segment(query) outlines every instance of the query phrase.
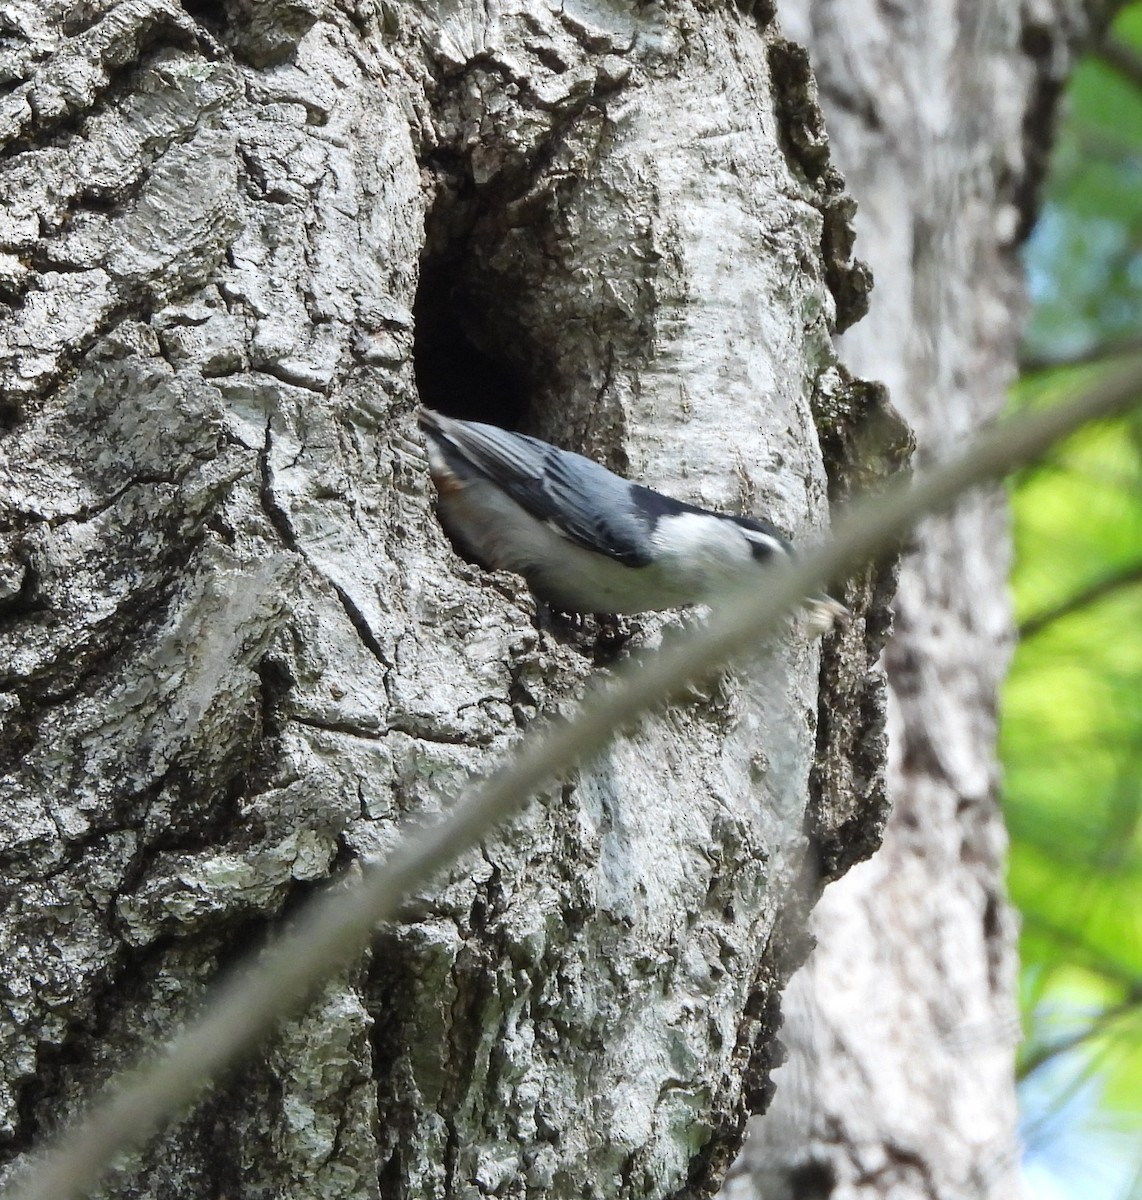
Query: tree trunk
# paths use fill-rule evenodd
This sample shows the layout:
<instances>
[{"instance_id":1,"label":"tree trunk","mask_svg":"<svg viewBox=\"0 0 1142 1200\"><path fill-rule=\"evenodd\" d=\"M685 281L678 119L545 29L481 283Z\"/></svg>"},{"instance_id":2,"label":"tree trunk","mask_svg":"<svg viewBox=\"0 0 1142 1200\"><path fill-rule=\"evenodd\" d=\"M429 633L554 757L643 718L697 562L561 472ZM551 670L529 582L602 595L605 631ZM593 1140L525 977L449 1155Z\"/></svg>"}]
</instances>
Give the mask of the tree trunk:
<instances>
[{"instance_id":1,"label":"tree trunk","mask_svg":"<svg viewBox=\"0 0 1142 1200\"><path fill-rule=\"evenodd\" d=\"M765 8L341 4L105 0L82 9L3 2L2 100L0 671L3 921L0 1119L8 1176L118 1068L194 1013L212 979L266 937L334 869L380 852L503 756L532 720L562 711L607 643L543 632L518 579L487 576L457 559L436 524L413 410L420 394L453 414L512 424L585 451L681 498L764 514L805 543L827 524L827 497L895 469L907 442L878 393L837 369L830 334L861 315L868 278L849 258L851 207L829 158L804 54L782 39ZM751 674L723 677L640 725L406 907L369 956L148 1152L123 1164L106 1194L147 1197L661 1196L713 1188L737 1147L746 1115L769 1098L780 988L805 951L806 914L822 882L874 848L883 820L883 684L874 666L885 634L889 573L873 570L845 591L859 619L822 651L797 620ZM636 645L667 638L687 616L640 621Z\"/></svg>"},{"instance_id":2,"label":"tree trunk","mask_svg":"<svg viewBox=\"0 0 1142 1200\"><path fill-rule=\"evenodd\" d=\"M1016 1003L1016 924L1004 891L1005 829L997 802L996 707L1014 635L1006 592L1009 546L1003 492L965 499L950 517L924 521L902 566L894 632L885 657L891 692L889 791L894 808L881 852L827 889L812 918L818 946L786 994L788 1062L778 1074L775 1104L755 1126L725 1193L731 1199L835 1196L945 1198L1020 1195L1013 1053L1020 1033ZM811 48L835 154L858 203L856 250L871 263L876 283L869 316L842 339L842 356L856 371L880 378L917 434L917 466L950 457L970 434L1003 411L1025 305L1018 246L1034 218L1036 196L1050 142L1051 118L1071 52L1086 26L1078 5L1063 1L1026 6L972 0L941 6L839 5L819 0L792 0L782 13L787 31Z\"/></svg>"}]
</instances>

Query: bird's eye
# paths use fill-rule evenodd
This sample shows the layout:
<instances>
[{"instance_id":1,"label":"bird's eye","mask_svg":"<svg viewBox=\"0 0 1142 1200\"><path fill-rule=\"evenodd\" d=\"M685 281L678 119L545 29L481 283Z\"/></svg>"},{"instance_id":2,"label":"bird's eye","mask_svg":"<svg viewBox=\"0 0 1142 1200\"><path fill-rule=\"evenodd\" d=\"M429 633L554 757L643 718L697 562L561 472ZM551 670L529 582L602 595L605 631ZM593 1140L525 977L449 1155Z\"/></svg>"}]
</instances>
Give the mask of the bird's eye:
<instances>
[{"instance_id":1,"label":"bird's eye","mask_svg":"<svg viewBox=\"0 0 1142 1200\"><path fill-rule=\"evenodd\" d=\"M753 559L758 562L766 562L783 551L784 547L776 539L755 531L746 531L746 537L749 543Z\"/></svg>"}]
</instances>

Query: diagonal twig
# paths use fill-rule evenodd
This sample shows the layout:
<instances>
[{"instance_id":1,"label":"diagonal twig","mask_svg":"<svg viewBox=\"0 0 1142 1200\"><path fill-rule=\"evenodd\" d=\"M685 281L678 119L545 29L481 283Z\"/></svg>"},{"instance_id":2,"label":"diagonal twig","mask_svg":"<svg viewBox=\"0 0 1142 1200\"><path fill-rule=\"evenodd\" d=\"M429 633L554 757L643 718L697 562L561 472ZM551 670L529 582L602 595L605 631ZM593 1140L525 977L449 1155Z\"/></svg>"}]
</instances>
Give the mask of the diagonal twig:
<instances>
[{"instance_id":1,"label":"diagonal twig","mask_svg":"<svg viewBox=\"0 0 1142 1200\"><path fill-rule=\"evenodd\" d=\"M1142 560L1125 566L1092 583L1056 605L1030 617L1020 624L1018 631L1020 640L1025 641L1062 619L1093 604L1118 590L1142 583Z\"/></svg>"},{"instance_id":2,"label":"diagonal twig","mask_svg":"<svg viewBox=\"0 0 1142 1200\"><path fill-rule=\"evenodd\" d=\"M1133 360L1127 369L1108 374L1073 401L1021 417L982 435L956 460L854 507L838 521L835 538L793 568L774 572L772 586L764 595L736 593L715 609L706 625L670 648L627 665L568 722L550 722L523 742L513 760L475 788L440 820L407 837L387 859L365 865L358 881L330 888L302 910L296 926L220 985L205 1013L170 1044L121 1077L78 1125L71 1129L5 1193L7 1200L69 1200L87 1194L116 1157L140 1145L195 1099L209 1081L257 1045L276 1020L298 1009L324 979L362 952L379 922L392 918L406 893L424 884L513 813L550 777L565 772L686 684L706 676L735 654L753 647L802 596L813 594L826 580L842 577L892 543L924 514L950 505L958 495L1037 457L1053 443L1088 422L1126 410L1140 399L1142 360Z\"/></svg>"}]
</instances>

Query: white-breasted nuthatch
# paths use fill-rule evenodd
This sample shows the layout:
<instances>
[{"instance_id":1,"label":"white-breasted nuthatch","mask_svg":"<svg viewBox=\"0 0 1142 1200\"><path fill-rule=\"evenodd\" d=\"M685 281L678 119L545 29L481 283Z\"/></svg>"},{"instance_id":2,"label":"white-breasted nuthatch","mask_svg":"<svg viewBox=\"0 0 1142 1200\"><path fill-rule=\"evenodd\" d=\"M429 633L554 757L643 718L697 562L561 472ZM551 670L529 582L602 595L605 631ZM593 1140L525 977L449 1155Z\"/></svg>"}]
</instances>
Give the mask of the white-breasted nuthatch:
<instances>
[{"instance_id":1,"label":"white-breasted nuthatch","mask_svg":"<svg viewBox=\"0 0 1142 1200\"><path fill-rule=\"evenodd\" d=\"M570 613L625 614L664 610L702 602L793 551L788 541L767 521L709 511L625 480L595 462L532 437L485 424L459 420L422 408L418 420L426 435L430 473L438 493L438 517L459 550L487 569L509 571L522 575L535 595L557 610ZM824 594L807 601L814 625L822 632L850 619L846 607Z\"/></svg>"}]
</instances>

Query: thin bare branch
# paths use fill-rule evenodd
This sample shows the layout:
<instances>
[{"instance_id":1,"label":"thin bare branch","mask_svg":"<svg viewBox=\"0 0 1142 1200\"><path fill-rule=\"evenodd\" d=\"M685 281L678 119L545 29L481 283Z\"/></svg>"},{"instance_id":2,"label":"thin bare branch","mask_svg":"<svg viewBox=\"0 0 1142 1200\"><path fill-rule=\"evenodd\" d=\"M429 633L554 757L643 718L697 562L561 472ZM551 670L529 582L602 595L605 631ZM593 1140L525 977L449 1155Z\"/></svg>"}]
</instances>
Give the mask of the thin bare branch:
<instances>
[{"instance_id":1,"label":"thin bare branch","mask_svg":"<svg viewBox=\"0 0 1142 1200\"><path fill-rule=\"evenodd\" d=\"M1128 565L1087 586L1058 604L1029 618L1020 625L1018 631L1020 639L1024 641L1038 634L1058 621L1081 610L1122 589L1142 583L1142 561Z\"/></svg>"},{"instance_id":2,"label":"thin bare branch","mask_svg":"<svg viewBox=\"0 0 1142 1200\"><path fill-rule=\"evenodd\" d=\"M1020 373L1028 374L1068 368L1097 365L1142 353L1142 336L1127 338L1120 338L1095 344L1086 349L1067 356L1058 356L1022 354L1019 360Z\"/></svg>"},{"instance_id":3,"label":"thin bare branch","mask_svg":"<svg viewBox=\"0 0 1142 1200\"><path fill-rule=\"evenodd\" d=\"M1087 1041L1106 1033L1108 1029L1120 1020L1135 1016L1142 1005L1142 988L1138 988L1123 1002L1106 1008L1092 1017L1084 1027L1072 1033L1041 1046L1026 1055L1017 1067L1016 1078L1021 1081L1052 1060L1077 1048Z\"/></svg>"},{"instance_id":4,"label":"thin bare branch","mask_svg":"<svg viewBox=\"0 0 1142 1200\"><path fill-rule=\"evenodd\" d=\"M1073 928L1046 918L1032 910L1022 914L1022 921L1025 928L1057 942L1067 950L1070 958L1095 974L1103 976L1131 991L1140 987L1137 973L1131 967L1112 958L1104 951L1093 945Z\"/></svg>"},{"instance_id":5,"label":"thin bare branch","mask_svg":"<svg viewBox=\"0 0 1142 1200\"><path fill-rule=\"evenodd\" d=\"M1096 50L1096 55L1119 73L1126 81L1142 89L1142 56L1131 46L1115 36L1107 36Z\"/></svg>"},{"instance_id":6,"label":"thin bare branch","mask_svg":"<svg viewBox=\"0 0 1142 1200\"><path fill-rule=\"evenodd\" d=\"M387 860L365 864L358 880L329 888L302 912L295 927L221 985L205 1013L167 1047L124 1076L77 1127L67 1131L24 1180L8 1189L9 1200L69 1200L86 1194L116 1157L140 1145L195 1099L208 1082L254 1047L278 1019L298 1009L324 979L362 952L378 923L393 917L403 896L424 884L518 809L544 782L570 769L683 686L708 675L734 655L754 647L786 611L829 579L840 578L892 543L923 514L949 506L959 494L1042 454L1050 445L1087 422L1121 412L1137 402L1142 384L1142 360L1109 375L1071 403L1019 418L983 435L957 460L852 509L838 524L836 538L792 569L773 574L773 587L764 595L737 593L715 609L707 624L663 652L631 662L582 706L572 722L547 722L524 741L513 761L475 788L441 820L409 836Z\"/></svg>"}]
</instances>

